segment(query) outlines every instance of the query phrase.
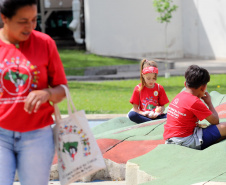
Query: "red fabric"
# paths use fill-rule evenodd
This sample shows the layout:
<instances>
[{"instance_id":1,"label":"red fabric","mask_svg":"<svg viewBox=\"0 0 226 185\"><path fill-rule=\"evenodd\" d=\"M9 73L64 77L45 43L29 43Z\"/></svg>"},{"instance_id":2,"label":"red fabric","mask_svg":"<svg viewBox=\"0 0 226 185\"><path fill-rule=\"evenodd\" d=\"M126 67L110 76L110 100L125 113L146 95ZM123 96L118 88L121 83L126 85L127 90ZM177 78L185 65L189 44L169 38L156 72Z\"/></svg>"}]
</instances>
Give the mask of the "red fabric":
<instances>
[{"instance_id":1,"label":"red fabric","mask_svg":"<svg viewBox=\"0 0 226 185\"><path fill-rule=\"evenodd\" d=\"M3 43L0 39L0 115L0 127L10 130L22 132L38 129L53 123L53 120L51 116L54 110L52 106L48 103L42 104L38 112L36 113L29 114L24 111L24 101L29 93L31 91L45 88L49 85L53 87L62 84L66 84L67 82L63 66L61 61L54 41L47 35L41 32L33 31L28 40L20 43L19 48L17 48L12 44Z\"/></svg>"},{"instance_id":2,"label":"red fabric","mask_svg":"<svg viewBox=\"0 0 226 185\"><path fill-rule=\"evenodd\" d=\"M142 74L154 73L158 74L158 68L154 67L147 67L142 70Z\"/></svg>"},{"instance_id":3,"label":"red fabric","mask_svg":"<svg viewBox=\"0 0 226 185\"><path fill-rule=\"evenodd\" d=\"M181 92L176 96L170 104L167 113L167 122L164 126L164 132L163 136L165 140L172 137L186 137L192 134L193 134L194 129L199 120L201 121L212 114L212 113L202 101L197 97L187 92Z\"/></svg>"},{"instance_id":4,"label":"red fabric","mask_svg":"<svg viewBox=\"0 0 226 185\"><path fill-rule=\"evenodd\" d=\"M140 110L143 111L148 111L152 110L156 108L156 106L162 106L168 103L169 101L164 89L163 86L159 85L160 84L155 83L155 85L153 88L149 88L145 87L140 91L138 90L141 84L140 84L135 87L131 98L130 101L131 104L136 104L140 106Z\"/></svg>"}]
</instances>

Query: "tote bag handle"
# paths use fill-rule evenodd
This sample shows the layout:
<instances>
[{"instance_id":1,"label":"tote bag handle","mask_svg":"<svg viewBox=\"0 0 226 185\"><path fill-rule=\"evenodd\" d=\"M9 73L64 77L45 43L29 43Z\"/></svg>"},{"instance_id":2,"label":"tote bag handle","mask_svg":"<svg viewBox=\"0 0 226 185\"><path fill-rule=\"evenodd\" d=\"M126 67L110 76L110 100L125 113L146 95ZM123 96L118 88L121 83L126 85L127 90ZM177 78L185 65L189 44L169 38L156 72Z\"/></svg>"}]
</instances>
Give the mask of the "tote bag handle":
<instances>
[{"instance_id":1,"label":"tote bag handle","mask_svg":"<svg viewBox=\"0 0 226 185\"><path fill-rule=\"evenodd\" d=\"M70 116L72 113L72 111L75 112L77 111L70 95L69 88L68 90L67 86L63 85L59 85L64 88L66 96L67 101L68 113ZM54 104L54 108L55 110L54 115L55 113L55 118L56 120L60 120L61 119L61 115L58 107L57 104ZM71 108L72 105L72 110Z\"/></svg>"},{"instance_id":2,"label":"tote bag handle","mask_svg":"<svg viewBox=\"0 0 226 185\"><path fill-rule=\"evenodd\" d=\"M73 110L74 113L75 112L77 111L73 102L68 88L66 87L68 86L63 85L59 85L64 88L66 94L67 104L68 110L68 114L71 115ZM72 105L72 110L71 108Z\"/></svg>"}]
</instances>

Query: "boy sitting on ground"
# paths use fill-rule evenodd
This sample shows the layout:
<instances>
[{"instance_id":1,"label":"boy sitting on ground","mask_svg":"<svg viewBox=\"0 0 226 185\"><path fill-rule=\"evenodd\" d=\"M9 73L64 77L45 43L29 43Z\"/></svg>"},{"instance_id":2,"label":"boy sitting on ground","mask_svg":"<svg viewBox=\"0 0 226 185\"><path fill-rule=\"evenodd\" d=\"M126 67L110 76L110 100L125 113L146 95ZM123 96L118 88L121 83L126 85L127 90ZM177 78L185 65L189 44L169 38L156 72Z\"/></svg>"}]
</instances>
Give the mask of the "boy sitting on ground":
<instances>
[{"instance_id":1,"label":"boy sitting on ground","mask_svg":"<svg viewBox=\"0 0 226 185\"><path fill-rule=\"evenodd\" d=\"M219 118L217 113L211 101L211 98L208 92L206 92L207 84L210 80L210 76L207 70L196 65L192 65L185 71L185 90L179 93L173 100L170 104L168 109L167 116L167 122L164 126L164 132L163 136L166 141L165 144L175 144L185 146L190 148L199 149L204 149L209 146L213 144L220 139L226 136L226 123L219 123ZM201 121L206 119L211 125L205 128L200 128L204 126L199 124L199 120ZM204 105L203 100L205 103Z\"/></svg>"}]
</instances>

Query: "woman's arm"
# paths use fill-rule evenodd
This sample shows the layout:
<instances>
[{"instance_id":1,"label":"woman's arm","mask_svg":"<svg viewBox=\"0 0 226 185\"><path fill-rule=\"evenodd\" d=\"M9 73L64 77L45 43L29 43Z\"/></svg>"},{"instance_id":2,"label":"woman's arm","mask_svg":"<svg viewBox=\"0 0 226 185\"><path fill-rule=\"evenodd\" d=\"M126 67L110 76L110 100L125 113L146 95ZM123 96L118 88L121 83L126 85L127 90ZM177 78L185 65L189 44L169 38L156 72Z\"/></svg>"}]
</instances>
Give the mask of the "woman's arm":
<instances>
[{"instance_id":1,"label":"woman's arm","mask_svg":"<svg viewBox=\"0 0 226 185\"><path fill-rule=\"evenodd\" d=\"M50 101L54 103L57 103L63 100L65 97L66 96L64 88L59 85L60 86L53 87L55 88L52 88L42 89L46 91L50 94L48 95L50 95L49 100ZM68 87L67 84L66 86Z\"/></svg>"},{"instance_id":2,"label":"woman's arm","mask_svg":"<svg viewBox=\"0 0 226 185\"><path fill-rule=\"evenodd\" d=\"M30 92L25 101L24 110L30 114L32 113L32 110L35 114L37 112L41 105L42 104L48 101L50 101L54 103L58 103L58 102L62 101L65 96L65 92L64 88L59 85L53 88L48 88L41 90L35 90Z\"/></svg>"}]
</instances>

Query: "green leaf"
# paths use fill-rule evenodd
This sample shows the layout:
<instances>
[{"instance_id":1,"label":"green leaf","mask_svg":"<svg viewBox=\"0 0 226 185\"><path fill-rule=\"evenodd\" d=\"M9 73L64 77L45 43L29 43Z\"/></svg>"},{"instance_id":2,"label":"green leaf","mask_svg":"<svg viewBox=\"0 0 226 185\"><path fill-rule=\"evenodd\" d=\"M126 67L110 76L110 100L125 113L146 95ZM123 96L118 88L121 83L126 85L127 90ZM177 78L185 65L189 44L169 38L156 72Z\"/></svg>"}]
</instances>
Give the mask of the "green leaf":
<instances>
[{"instance_id":1,"label":"green leaf","mask_svg":"<svg viewBox=\"0 0 226 185\"><path fill-rule=\"evenodd\" d=\"M157 13L158 12L160 15L160 17L157 17L157 21L162 23L166 22L166 23L170 22L170 21L172 18L172 12L177 11L175 10L179 7L177 5L173 5L173 0L153 0L153 5Z\"/></svg>"},{"instance_id":2,"label":"green leaf","mask_svg":"<svg viewBox=\"0 0 226 185\"><path fill-rule=\"evenodd\" d=\"M169 2L165 2L164 7L166 9L170 7L170 6Z\"/></svg>"}]
</instances>

